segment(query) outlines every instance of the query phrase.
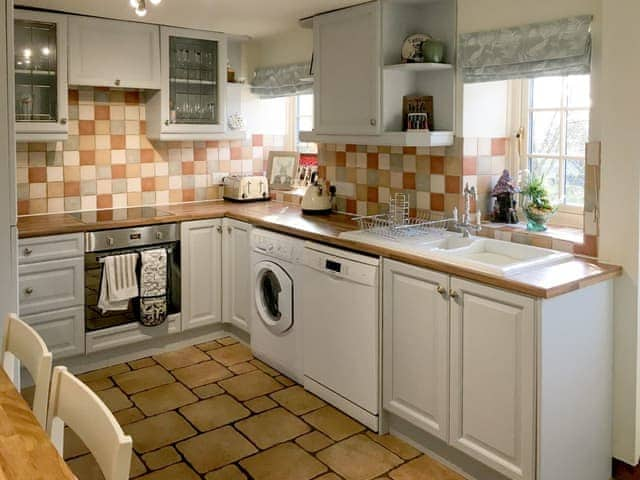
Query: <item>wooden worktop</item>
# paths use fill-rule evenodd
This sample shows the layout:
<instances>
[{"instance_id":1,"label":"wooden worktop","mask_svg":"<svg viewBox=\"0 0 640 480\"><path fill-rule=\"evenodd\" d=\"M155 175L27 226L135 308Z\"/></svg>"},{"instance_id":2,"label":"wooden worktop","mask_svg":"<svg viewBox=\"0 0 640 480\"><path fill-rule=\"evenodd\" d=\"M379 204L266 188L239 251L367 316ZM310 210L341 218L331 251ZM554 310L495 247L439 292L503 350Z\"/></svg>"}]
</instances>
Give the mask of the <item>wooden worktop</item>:
<instances>
[{"instance_id":1,"label":"wooden worktop","mask_svg":"<svg viewBox=\"0 0 640 480\"><path fill-rule=\"evenodd\" d=\"M405 252L338 238L340 233L358 228L348 215L338 214L304 216L298 206L276 202L265 202L245 204L217 201L163 206L158 208L173 215L133 221L109 221L87 224L68 214L57 214L20 217L18 221L19 238L25 238L147 225L227 217L250 223L256 226L314 241L363 253L392 259L431 269L539 298L551 298L621 275L622 268L576 257L573 261L503 277L483 273Z\"/></svg>"},{"instance_id":2,"label":"wooden worktop","mask_svg":"<svg viewBox=\"0 0 640 480\"><path fill-rule=\"evenodd\" d=\"M18 392L2 368L0 368L0 480L78 480L60 456L44 430L38 422L24 399Z\"/></svg>"}]
</instances>

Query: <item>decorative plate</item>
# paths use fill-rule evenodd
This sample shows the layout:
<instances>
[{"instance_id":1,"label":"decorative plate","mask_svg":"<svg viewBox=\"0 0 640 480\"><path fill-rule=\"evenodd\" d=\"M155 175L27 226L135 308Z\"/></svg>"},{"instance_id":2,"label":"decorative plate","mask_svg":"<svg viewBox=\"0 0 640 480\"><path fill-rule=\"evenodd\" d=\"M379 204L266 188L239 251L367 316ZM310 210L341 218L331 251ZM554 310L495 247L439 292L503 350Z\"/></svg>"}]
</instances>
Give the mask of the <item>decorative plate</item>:
<instances>
[{"instance_id":1,"label":"decorative plate","mask_svg":"<svg viewBox=\"0 0 640 480\"><path fill-rule=\"evenodd\" d=\"M430 35L422 33L417 33L409 36L404 42L402 49L402 61L405 63L419 63L423 62L422 43L432 38Z\"/></svg>"}]
</instances>

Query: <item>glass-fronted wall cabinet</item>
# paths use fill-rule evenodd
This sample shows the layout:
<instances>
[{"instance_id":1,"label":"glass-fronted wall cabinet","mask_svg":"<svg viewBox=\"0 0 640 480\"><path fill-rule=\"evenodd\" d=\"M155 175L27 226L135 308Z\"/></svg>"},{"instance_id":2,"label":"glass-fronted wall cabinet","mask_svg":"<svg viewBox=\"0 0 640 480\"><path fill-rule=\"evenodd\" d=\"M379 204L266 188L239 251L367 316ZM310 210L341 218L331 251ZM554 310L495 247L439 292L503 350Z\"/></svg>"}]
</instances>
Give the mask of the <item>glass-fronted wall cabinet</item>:
<instances>
[{"instance_id":1,"label":"glass-fronted wall cabinet","mask_svg":"<svg viewBox=\"0 0 640 480\"><path fill-rule=\"evenodd\" d=\"M68 134L67 71L67 17L63 15L16 9L14 17L14 52L16 137L18 141L42 141L65 140Z\"/></svg>"},{"instance_id":2,"label":"glass-fronted wall cabinet","mask_svg":"<svg viewBox=\"0 0 640 480\"><path fill-rule=\"evenodd\" d=\"M224 133L226 124L226 74L227 52L226 37L222 34L200 31L161 27L162 85L160 92L153 93L147 106L148 135L152 138L171 140L207 139L207 135Z\"/></svg>"}]
</instances>

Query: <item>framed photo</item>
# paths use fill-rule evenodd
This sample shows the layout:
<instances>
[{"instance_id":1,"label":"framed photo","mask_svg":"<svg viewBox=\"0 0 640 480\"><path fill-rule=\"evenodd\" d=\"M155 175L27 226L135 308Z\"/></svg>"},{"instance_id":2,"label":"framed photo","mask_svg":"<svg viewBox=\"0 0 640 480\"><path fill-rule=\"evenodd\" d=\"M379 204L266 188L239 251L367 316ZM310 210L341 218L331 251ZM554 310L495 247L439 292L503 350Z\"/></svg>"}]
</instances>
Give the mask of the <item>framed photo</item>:
<instances>
[{"instance_id":1,"label":"framed photo","mask_svg":"<svg viewBox=\"0 0 640 480\"><path fill-rule=\"evenodd\" d=\"M269 158L268 177L271 190L290 190L293 188L299 162L299 153L286 151L273 151L269 153Z\"/></svg>"}]
</instances>

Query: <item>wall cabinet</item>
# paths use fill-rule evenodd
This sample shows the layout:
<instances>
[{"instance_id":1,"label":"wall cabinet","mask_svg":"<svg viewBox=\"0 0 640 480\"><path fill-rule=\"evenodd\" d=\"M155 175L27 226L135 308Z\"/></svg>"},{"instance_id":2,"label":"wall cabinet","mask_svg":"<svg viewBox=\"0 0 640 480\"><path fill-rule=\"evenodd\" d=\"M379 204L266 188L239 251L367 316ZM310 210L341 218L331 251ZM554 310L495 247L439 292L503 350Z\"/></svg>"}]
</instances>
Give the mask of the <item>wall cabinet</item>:
<instances>
[{"instance_id":1,"label":"wall cabinet","mask_svg":"<svg viewBox=\"0 0 640 480\"><path fill-rule=\"evenodd\" d=\"M69 16L69 81L70 85L112 87L143 89L161 89L160 34L160 27L155 25L78 16Z\"/></svg>"},{"instance_id":2,"label":"wall cabinet","mask_svg":"<svg viewBox=\"0 0 640 480\"><path fill-rule=\"evenodd\" d=\"M212 325L221 322L221 277L222 270L221 266L222 232L222 219L216 219L181 223L181 260L182 282L182 331L208 325Z\"/></svg>"},{"instance_id":3,"label":"wall cabinet","mask_svg":"<svg viewBox=\"0 0 640 480\"><path fill-rule=\"evenodd\" d=\"M250 239L251 225L243 222L225 218L223 222L223 244L222 248L223 260L223 281L222 285L223 299L223 321L232 325L244 331L249 332L250 326L252 291L250 255Z\"/></svg>"},{"instance_id":4,"label":"wall cabinet","mask_svg":"<svg viewBox=\"0 0 640 480\"><path fill-rule=\"evenodd\" d=\"M65 140L68 135L68 116L67 49L67 16L53 13L31 11L16 9L14 13L14 52L16 140L20 142L31 141L46 141Z\"/></svg>"},{"instance_id":5,"label":"wall cabinet","mask_svg":"<svg viewBox=\"0 0 640 480\"><path fill-rule=\"evenodd\" d=\"M226 81L227 41L225 35L212 32L165 27L161 27L160 47L162 70L160 89L149 96L147 106L148 137L153 139L166 140L200 140L215 139L226 131Z\"/></svg>"}]
</instances>

